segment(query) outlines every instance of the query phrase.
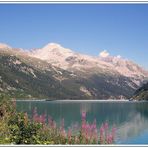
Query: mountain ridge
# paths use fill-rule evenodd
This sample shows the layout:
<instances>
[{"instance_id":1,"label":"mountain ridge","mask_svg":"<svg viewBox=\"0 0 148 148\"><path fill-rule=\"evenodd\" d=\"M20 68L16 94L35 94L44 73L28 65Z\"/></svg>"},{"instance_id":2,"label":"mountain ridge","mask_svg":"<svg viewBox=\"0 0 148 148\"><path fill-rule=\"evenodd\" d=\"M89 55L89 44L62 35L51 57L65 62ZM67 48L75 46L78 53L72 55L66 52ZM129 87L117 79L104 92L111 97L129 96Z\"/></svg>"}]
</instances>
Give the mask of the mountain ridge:
<instances>
[{"instance_id":1,"label":"mountain ridge","mask_svg":"<svg viewBox=\"0 0 148 148\"><path fill-rule=\"evenodd\" d=\"M49 44L48 44L44 47L40 49L34 50L32 55L31 53L30 56L36 57L46 61L54 65L67 70L70 68L68 66L72 67L85 66L89 68L94 66L98 68L105 68L107 67L113 69L115 68L119 73L125 76L129 76L134 77L134 75L140 76L147 75L148 77L148 72L142 68L137 64L134 63L129 60L122 58L118 56L110 56L106 51L106 56L103 57L103 55L98 56L98 57L81 54L72 51L72 50L65 48L58 44L53 43ZM42 55L45 55L46 57L45 59ZM56 61L53 60L57 59L56 60ZM135 71L135 73L132 72ZM46 48L46 52L45 50ZM105 53L104 54L105 56ZM60 64L61 63L63 64Z\"/></svg>"},{"instance_id":2,"label":"mountain ridge","mask_svg":"<svg viewBox=\"0 0 148 148\"><path fill-rule=\"evenodd\" d=\"M26 51L22 49L8 48L0 48L1 63L0 78L0 92L4 94L7 93L12 95L8 89L14 87L17 91L18 89L17 79L22 80L21 81L20 87L24 92L24 97L28 98L28 95L32 97L59 99L59 97L62 99L82 99L80 98L89 99L126 99L130 97L134 92L137 89L147 80L148 76L148 72L136 64L124 59L119 56L113 57L107 54L105 57L94 57L77 53L67 48L65 48L58 44L52 43L46 45L40 49L35 49L30 51ZM129 70L128 75L122 71L119 70L124 67ZM14 81L12 77L18 77ZM34 83L36 89L32 88ZM7 83L8 87L4 87ZM12 96L16 97L15 95Z\"/></svg>"}]
</instances>

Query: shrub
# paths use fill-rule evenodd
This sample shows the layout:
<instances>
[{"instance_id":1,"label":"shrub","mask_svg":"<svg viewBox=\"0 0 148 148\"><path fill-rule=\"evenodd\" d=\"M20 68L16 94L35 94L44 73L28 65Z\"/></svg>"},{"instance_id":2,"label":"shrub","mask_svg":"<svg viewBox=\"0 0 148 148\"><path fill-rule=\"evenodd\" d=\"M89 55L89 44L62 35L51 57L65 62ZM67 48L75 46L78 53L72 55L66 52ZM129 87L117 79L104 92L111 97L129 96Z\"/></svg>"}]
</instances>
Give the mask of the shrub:
<instances>
[{"instance_id":1,"label":"shrub","mask_svg":"<svg viewBox=\"0 0 148 148\"><path fill-rule=\"evenodd\" d=\"M10 143L10 139L9 135L10 135L8 127L7 120L6 118L0 118L0 144L9 144Z\"/></svg>"},{"instance_id":2,"label":"shrub","mask_svg":"<svg viewBox=\"0 0 148 148\"><path fill-rule=\"evenodd\" d=\"M39 123L33 122L30 122L29 118L28 120L28 115L23 113L17 113L9 120L8 124L10 131L10 141L15 144L36 144L40 142L38 142L39 138L38 133L39 129L43 126Z\"/></svg>"},{"instance_id":3,"label":"shrub","mask_svg":"<svg viewBox=\"0 0 148 148\"><path fill-rule=\"evenodd\" d=\"M0 144L9 144L10 142L10 133L9 129L8 124L9 119L12 117L15 111L15 101L12 102L8 100L6 101L7 100L3 97L2 99L1 97L0 104Z\"/></svg>"}]
</instances>

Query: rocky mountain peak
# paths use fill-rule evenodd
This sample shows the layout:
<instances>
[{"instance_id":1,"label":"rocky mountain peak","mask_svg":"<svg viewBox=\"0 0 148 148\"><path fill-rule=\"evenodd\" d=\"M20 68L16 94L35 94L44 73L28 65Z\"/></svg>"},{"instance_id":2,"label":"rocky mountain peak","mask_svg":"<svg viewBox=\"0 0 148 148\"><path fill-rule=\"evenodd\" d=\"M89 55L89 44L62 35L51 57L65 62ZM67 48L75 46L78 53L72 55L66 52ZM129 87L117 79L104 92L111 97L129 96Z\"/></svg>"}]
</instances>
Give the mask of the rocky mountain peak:
<instances>
[{"instance_id":1,"label":"rocky mountain peak","mask_svg":"<svg viewBox=\"0 0 148 148\"><path fill-rule=\"evenodd\" d=\"M73 52L71 50L63 47L59 44L55 43L49 43L42 48L39 50L45 50L49 52L56 52L54 51L61 52Z\"/></svg>"}]
</instances>

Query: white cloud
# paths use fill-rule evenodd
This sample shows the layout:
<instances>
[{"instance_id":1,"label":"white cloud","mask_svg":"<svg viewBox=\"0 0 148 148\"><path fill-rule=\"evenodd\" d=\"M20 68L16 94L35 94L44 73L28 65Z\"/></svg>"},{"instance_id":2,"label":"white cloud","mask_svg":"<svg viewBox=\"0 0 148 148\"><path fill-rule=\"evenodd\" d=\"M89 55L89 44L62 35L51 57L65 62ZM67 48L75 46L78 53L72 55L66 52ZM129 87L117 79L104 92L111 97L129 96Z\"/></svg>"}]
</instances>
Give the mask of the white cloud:
<instances>
[{"instance_id":1,"label":"white cloud","mask_svg":"<svg viewBox=\"0 0 148 148\"><path fill-rule=\"evenodd\" d=\"M108 53L105 49L104 51L100 52L99 56L102 57L108 57L110 55L109 52Z\"/></svg>"},{"instance_id":2,"label":"white cloud","mask_svg":"<svg viewBox=\"0 0 148 148\"><path fill-rule=\"evenodd\" d=\"M118 55L115 57L120 58L121 58L121 55Z\"/></svg>"}]
</instances>

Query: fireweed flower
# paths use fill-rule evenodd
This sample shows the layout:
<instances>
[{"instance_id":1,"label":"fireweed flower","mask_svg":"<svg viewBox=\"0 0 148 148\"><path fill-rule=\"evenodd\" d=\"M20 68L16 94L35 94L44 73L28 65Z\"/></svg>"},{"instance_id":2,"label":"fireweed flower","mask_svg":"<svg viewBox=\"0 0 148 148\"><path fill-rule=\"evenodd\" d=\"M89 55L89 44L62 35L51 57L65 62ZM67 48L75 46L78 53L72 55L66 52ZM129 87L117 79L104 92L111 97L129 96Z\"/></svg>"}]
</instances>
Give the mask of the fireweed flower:
<instances>
[{"instance_id":1,"label":"fireweed flower","mask_svg":"<svg viewBox=\"0 0 148 148\"><path fill-rule=\"evenodd\" d=\"M71 143L72 131L69 127L68 134L68 142Z\"/></svg>"},{"instance_id":2,"label":"fireweed flower","mask_svg":"<svg viewBox=\"0 0 148 148\"><path fill-rule=\"evenodd\" d=\"M92 125L92 128L95 129L96 129L96 119L95 119Z\"/></svg>"},{"instance_id":3,"label":"fireweed flower","mask_svg":"<svg viewBox=\"0 0 148 148\"><path fill-rule=\"evenodd\" d=\"M45 124L46 122L46 114L45 113L42 115L40 115L40 123Z\"/></svg>"},{"instance_id":4,"label":"fireweed flower","mask_svg":"<svg viewBox=\"0 0 148 148\"><path fill-rule=\"evenodd\" d=\"M52 118L51 116L48 116L48 124L51 129L55 129L56 127L56 123Z\"/></svg>"},{"instance_id":5,"label":"fireweed flower","mask_svg":"<svg viewBox=\"0 0 148 148\"><path fill-rule=\"evenodd\" d=\"M64 138L65 138L67 134L66 133L64 126L64 117L61 122L60 129L60 135Z\"/></svg>"},{"instance_id":6,"label":"fireweed flower","mask_svg":"<svg viewBox=\"0 0 148 148\"><path fill-rule=\"evenodd\" d=\"M64 125L64 119L61 120L61 123L59 129L56 125L56 122L53 120L51 116L48 116L48 125L47 127L46 120L46 114L40 115L37 114L37 112L36 107L33 111L33 115L32 117L34 122L42 123L43 125L43 129L46 130L50 129L50 134L54 142L54 137L55 139L55 144L58 140L62 143L60 144L64 144L65 142L69 144L81 144L79 143L88 144L98 144L98 142L101 144L111 144L114 142L115 132L116 128L112 128L111 132L109 132L109 127L108 122L106 122L103 124L102 125L98 131L96 124L96 118L92 123L88 123L86 120L86 112L82 112L81 114L81 118L82 120L81 125L76 124L72 124L72 127L68 129L68 131L65 130ZM26 113L24 116L27 124L28 117ZM57 135L55 134L58 134L58 136ZM56 138L58 137L58 139ZM80 134L82 135L79 135Z\"/></svg>"},{"instance_id":7,"label":"fireweed flower","mask_svg":"<svg viewBox=\"0 0 148 148\"><path fill-rule=\"evenodd\" d=\"M82 121L86 119L86 112L82 111L81 117L82 115Z\"/></svg>"},{"instance_id":8,"label":"fireweed flower","mask_svg":"<svg viewBox=\"0 0 148 148\"><path fill-rule=\"evenodd\" d=\"M104 143L104 126L101 126L100 131L100 142L101 144Z\"/></svg>"},{"instance_id":9,"label":"fireweed flower","mask_svg":"<svg viewBox=\"0 0 148 148\"><path fill-rule=\"evenodd\" d=\"M113 138L112 134L108 134L106 138L106 142L107 144L111 144L113 142Z\"/></svg>"},{"instance_id":10,"label":"fireweed flower","mask_svg":"<svg viewBox=\"0 0 148 148\"><path fill-rule=\"evenodd\" d=\"M109 130L108 129L108 122L105 122L103 126L104 126L105 131Z\"/></svg>"},{"instance_id":11,"label":"fireweed flower","mask_svg":"<svg viewBox=\"0 0 148 148\"><path fill-rule=\"evenodd\" d=\"M94 135L93 134L95 143L99 142L98 141L98 130L96 129L95 128Z\"/></svg>"},{"instance_id":12,"label":"fireweed flower","mask_svg":"<svg viewBox=\"0 0 148 148\"><path fill-rule=\"evenodd\" d=\"M62 118L61 125L61 130L65 129L64 128L64 118Z\"/></svg>"}]
</instances>

